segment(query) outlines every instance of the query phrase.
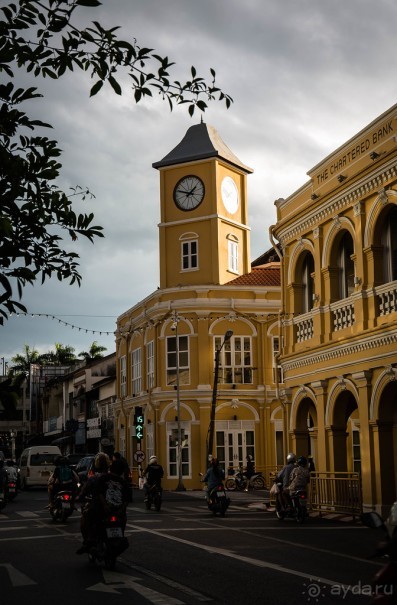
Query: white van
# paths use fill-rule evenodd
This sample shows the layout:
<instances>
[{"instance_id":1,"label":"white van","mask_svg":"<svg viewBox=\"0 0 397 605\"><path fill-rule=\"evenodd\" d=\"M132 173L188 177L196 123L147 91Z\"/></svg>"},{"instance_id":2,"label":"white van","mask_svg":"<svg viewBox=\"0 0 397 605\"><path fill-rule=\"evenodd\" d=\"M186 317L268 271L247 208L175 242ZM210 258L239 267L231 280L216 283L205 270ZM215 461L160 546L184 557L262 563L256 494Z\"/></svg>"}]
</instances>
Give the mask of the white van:
<instances>
[{"instance_id":1,"label":"white van","mask_svg":"<svg viewBox=\"0 0 397 605\"><path fill-rule=\"evenodd\" d=\"M60 450L57 446L34 446L24 449L19 462L20 472L20 481L21 489L25 489L32 486L46 486L49 478L55 467L55 459L62 454Z\"/></svg>"}]
</instances>

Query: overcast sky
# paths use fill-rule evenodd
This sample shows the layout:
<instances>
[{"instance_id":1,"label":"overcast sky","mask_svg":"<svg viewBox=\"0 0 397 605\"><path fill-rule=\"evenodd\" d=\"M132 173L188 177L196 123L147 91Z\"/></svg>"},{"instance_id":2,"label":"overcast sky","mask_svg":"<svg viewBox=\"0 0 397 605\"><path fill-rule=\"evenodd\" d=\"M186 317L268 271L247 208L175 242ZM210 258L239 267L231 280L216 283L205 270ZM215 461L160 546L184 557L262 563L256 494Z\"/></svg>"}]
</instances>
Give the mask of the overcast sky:
<instances>
[{"instance_id":1,"label":"overcast sky","mask_svg":"<svg viewBox=\"0 0 397 605\"><path fill-rule=\"evenodd\" d=\"M291 194L308 180L306 172L396 102L397 6L394 0L208 0L104 0L101 9L80 9L81 21L98 20L106 27L122 25L120 37L131 38L176 62L175 77L187 79L192 64L207 78L211 67L216 70L218 85L235 99L229 111L220 103L212 103L203 120L215 127L229 148L255 172L248 177L249 220L251 227L251 260L269 248L268 227L276 221L274 200ZM97 199L85 203L84 211L95 213L95 223L104 226L106 238L78 244L83 282L81 288L53 280L46 285L26 288L23 301L30 313L42 313L43 317L11 317L0 330L0 354L7 362L27 344L45 353L57 342L75 347L77 353L87 350L94 339L107 348L108 355L115 350L114 335L116 317L153 292L159 285L158 257L159 173L151 165L164 157L183 137L187 129L201 120L199 115L190 118L184 105L171 112L158 98L135 105L127 86L120 98L107 89L89 100L90 76L76 72L58 81L36 80L35 84L46 99L29 105L29 114L53 124L52 135L63 149L61 186L66 190L77 184L91 188Z\"/></svg>"}]
</instances>

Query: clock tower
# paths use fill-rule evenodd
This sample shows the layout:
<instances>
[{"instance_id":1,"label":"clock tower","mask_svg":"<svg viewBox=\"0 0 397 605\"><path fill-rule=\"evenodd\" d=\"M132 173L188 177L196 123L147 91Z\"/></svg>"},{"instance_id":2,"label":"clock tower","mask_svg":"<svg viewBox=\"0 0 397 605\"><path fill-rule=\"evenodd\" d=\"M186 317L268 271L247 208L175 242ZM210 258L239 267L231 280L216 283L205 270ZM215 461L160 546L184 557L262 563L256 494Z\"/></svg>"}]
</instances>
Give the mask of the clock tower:
<instances>
[{"instance_id":1,"label":"clock tower","mask_svg":"<svg viewBox=\"0 0 397 605\"><path fill-rule=\"evenodd\" d=\"M247 205L247 175L253 171L241 162L226 145L213 126L202 123L189 128L181 142L161 160L152 165L160 171L160 192L161 218L159 226L160 252L160 289L180 286L211 285L222 285L243 274L250 272L250 244Z\"/></svg>"}]
</instances>

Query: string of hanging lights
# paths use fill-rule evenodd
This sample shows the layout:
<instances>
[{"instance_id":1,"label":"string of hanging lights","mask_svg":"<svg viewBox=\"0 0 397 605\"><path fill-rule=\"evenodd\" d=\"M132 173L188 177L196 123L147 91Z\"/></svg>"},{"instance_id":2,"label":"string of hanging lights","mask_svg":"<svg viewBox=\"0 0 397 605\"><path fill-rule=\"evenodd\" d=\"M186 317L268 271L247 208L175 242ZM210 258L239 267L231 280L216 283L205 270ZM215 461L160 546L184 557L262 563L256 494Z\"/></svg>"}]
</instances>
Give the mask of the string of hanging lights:
<instances>
[{"instance_id":1,"label":"string of hanging lights","mask_svg":"<svg viewBox=\"0 0 397 605\"><path fill-rule=\"evenodd\" d=\"M114 330L110 331L102 330L95 330L82 327L66 321L59 317L86 317L111 318L116 319L116 316L86 315L66 315L60 316L54 315L50 313L28 313L22 312L20 313L9 314L15 316L23 316L35 318L36 317L43 317L57 321L61 324L72 328L85 333L93 334L106 335L110 335L114 334Z\"/></svg>"}]
</instances>

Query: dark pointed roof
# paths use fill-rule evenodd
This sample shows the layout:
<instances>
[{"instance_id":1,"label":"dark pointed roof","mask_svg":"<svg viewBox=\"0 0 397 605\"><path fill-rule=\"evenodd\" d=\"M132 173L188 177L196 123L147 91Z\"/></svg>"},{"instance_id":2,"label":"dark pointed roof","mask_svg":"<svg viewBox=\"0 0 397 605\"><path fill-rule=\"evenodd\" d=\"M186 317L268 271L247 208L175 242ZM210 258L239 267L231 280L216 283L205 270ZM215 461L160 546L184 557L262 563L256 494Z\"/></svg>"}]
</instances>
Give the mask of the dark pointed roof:
<instances>
[{"instance_id":1,"label":"dark pointed roof","mask_svg":"<svg viewBox=\"0 0 397 605\"><path fill-rule=\"evenodd\" d=\"M153 167L158 169L162 167L214 157L217 157L239 168L248 174L254 171L242 163L227 146L223 141L215 128L204 123L200 123L189 128L184 137L176 147L161 160L152 164Z\"/></svg>"}]
</instances>

